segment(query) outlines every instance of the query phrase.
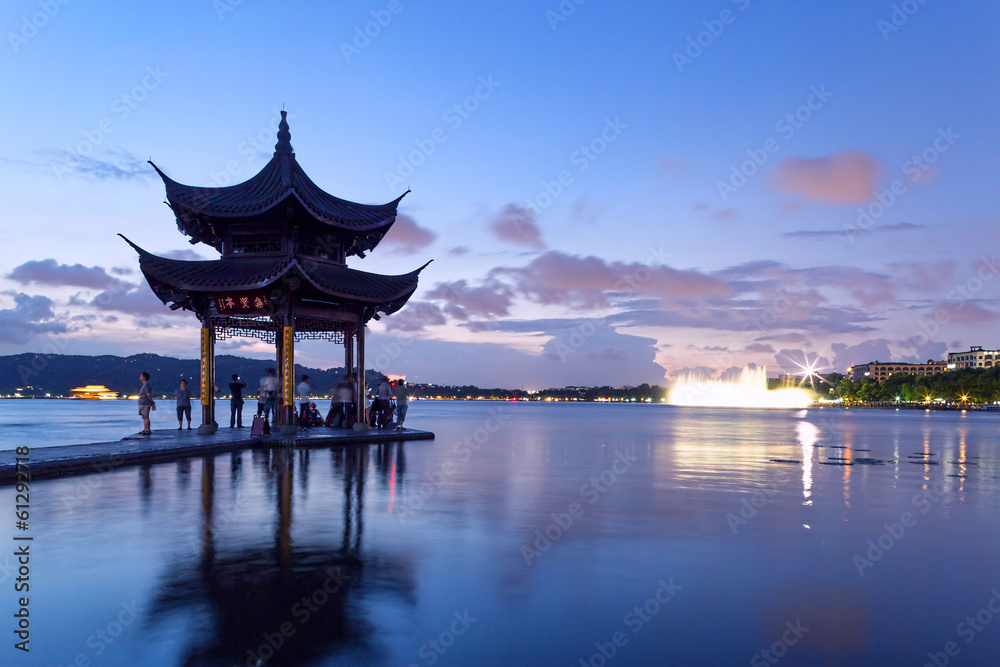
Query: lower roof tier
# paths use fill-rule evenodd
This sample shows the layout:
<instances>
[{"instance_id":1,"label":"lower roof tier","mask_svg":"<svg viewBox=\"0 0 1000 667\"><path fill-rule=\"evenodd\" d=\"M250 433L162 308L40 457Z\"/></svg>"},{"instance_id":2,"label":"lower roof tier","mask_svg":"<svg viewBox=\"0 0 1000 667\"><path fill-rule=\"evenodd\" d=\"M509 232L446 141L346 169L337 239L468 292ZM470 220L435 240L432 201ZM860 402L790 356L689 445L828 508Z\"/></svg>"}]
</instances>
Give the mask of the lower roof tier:
<instances>
[{"instance_id":1,"label":"lower roof tier","mask_svg":"<svg viewBox=\"0 0 1000 667\"><path fill-rule=\"evenodd\" d=\"M426 265L404 275L382 275L355 270L342 265L297 257L231 257L214 260L194 261L164 258L146 251L120 235L138 253L141 271L159 299L173 308L195 309L191 301L192 296L261 290L278 287L305 295L311 293L326 297L345 306L358 305L367 313L366 319L378 312L389 314L399 311L417 288L419 274Z\"/></svg>"}]
</instances>

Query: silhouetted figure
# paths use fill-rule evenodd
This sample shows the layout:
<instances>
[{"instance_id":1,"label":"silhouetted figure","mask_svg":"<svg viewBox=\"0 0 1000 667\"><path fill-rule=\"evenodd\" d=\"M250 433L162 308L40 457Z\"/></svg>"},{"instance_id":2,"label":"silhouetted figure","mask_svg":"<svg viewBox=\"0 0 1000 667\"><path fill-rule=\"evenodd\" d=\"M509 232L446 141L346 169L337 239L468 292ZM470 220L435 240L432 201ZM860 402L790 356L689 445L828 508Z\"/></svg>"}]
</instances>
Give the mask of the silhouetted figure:
<instances>
[{"instance_id":1,"label":"silhouetted figure","mask_svg":"<svg viewBox=\"0 0 1000 667\"><path fill-rule=\"evenodd\" d=\"M174 391L178 424L178 430L183 429L183 419L186 414L189 431L191 428L191 400L192 394L188 386L187 380L183 379L179 381L179 388Z\"/></svg>"},{"instance_id":2,"label":"silhouetted figure","mask_svg":"<svg viewBox=\"0 0 1000 667\"><path fill-rule=\"evenodd\" d=\"M142 372L139 377L142 384L138 396L138 410L143 422L143 430L139 434L146 435L151 435L150 411L156 409L155 402L152 397L152 390L149 382L150 376L148 372Z\"/></svg>"},{"instance_id":3,"label":"silhouetted figure","mask_svg":"<svg viewBox=\"0 0 1000 667\"><path fill-rule=\"evenodd\" d=\"M232 374L232 381L229 385L231 396L231 413L230 428L243 428L242 421L242 412L244 401L242 392L243 388L247 387L247 383L237 374Z\"/></svg>"}]
</instances>

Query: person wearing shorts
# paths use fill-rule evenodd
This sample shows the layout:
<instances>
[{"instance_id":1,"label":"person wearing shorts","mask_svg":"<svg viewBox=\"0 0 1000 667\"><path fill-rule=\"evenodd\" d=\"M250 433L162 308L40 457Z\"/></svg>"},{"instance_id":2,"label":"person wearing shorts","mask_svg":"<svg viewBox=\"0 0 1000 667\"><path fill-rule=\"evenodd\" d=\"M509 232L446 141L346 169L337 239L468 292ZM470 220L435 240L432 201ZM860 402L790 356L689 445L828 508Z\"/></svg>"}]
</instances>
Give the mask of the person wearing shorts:
<instances>
[{"instance_id":1,"label":"person wearing shorts","mask_svg":"<svg viewBox=\"0 0 1000 667\"><path fill-rule=\"evenodd\" d=\"M139 434L146 435L151 435L150 411L155 409L155 402L152 397L152 390L149 382L150 376L148 372L139 373L142 384L138 396L138 410L143 422L143 429Z\"/></svg>"}]
</instances>

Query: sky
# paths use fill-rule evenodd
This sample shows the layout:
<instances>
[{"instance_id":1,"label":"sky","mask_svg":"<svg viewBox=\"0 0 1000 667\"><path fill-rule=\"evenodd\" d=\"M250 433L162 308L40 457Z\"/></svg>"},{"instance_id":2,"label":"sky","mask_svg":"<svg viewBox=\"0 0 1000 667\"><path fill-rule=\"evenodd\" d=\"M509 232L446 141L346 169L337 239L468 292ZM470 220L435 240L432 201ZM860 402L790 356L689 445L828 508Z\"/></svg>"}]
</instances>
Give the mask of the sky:
<instances>
[{"instance_id":1,"label":"sky","mask_svg":"<svg viewBox=\"0 0 1000 667\"><path fill-rule=\"evenodd\" d=\"M121 233L151 252L190 260L219 256L179 233L149 159L182 184L219 187L248 179L271 159L280 109L287 109L296 158L313 180L332 195L364 203L386 203L409 189L394 227L374 252L348 265L368 271L405 274L433 258L407 308L369 327L369 366L416 381L534 389L571 385L665 384L684 371L721 374L746 364L766 365L772 375L811 364L827 372L870 361L927 361L977 345L1000 348L997 181L999 175L1000 5L986 0L824 3L547 1L462 4L419 0L344 3L207 0L154 3L8 0L0 11L3 145L0 149L0 331L0 353L199 355L196 317L170 311L151 294ZM297 362L318 368L343 364L342 347L310 341L297 347ZM218 345L218 352L263 358L274 354L270 345L238 338Z\"/></svg>"}]
</instances>

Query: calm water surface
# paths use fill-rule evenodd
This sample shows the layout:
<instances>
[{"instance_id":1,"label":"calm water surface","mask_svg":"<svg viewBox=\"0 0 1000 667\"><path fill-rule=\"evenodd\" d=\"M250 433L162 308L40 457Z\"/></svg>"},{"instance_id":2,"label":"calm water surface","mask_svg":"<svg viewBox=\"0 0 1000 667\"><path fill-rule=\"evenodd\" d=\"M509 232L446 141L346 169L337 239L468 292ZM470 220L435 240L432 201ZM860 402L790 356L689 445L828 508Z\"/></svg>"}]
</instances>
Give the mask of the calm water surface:
<instances>
[{"instance_id":1,"label":"calm water surface","mask_svg":"<svg viewBox=\"0 0 1000 667\"><path fill-rule=\"evenodd\" d=\"M873 411L744 411L633 405L416 402L407 425L437 432L434 442L294 451L257 450L32 483L32 665L246 665L263 656L276 665L675 665L922 665L951 647L951 665L991 665L1000 663L1000 621L988 607L1000 588L1000 414ZM4 664L11 664L11 556L0 556L5 626ZM77 403L60 413L64 426L98 422L106 404ZM5 444L38 431L16 426L8 402L0 406ZM0 508L13 515L14 492L0 488ZM827 465L861 458L889 461L883 465ZM12 516L0 522L0 538L9 546Z\"/></svg>"}]
</instances>

